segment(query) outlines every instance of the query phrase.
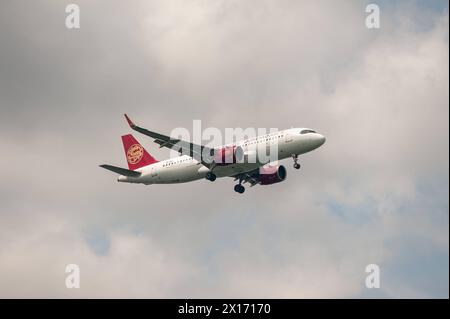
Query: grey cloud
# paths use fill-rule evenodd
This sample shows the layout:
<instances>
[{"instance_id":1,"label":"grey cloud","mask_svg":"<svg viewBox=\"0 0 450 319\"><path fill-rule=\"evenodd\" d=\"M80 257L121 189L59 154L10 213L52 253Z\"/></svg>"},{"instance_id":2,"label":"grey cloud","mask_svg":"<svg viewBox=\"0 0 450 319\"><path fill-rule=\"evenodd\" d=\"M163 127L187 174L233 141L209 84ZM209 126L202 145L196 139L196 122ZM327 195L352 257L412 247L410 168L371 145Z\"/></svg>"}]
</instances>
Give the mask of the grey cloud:
<instances>
[{"instance_id":1,"label":"grey cloud","mask_svg":"<svg viewBox=\"0 0 450 319\"><path fill-rule=\"evenodd\" d=\"M0 200L0 296L37 297L371 297L364 287L364 266L378 262L386 273L380 297L448 297L448 289L432 278L449 270L440 257L448 255L448 11L438 12L403 2L383 8L383 24L381 30L364 29L364 4L359 2L314 1L211 1L207 2L163 1L103 2L79 1L83 21L79 32L64 29L64 2L42 1L17 1L6 4L0 13L0 142L2 146ZM96 166L103 163L125 165L119 135L130 132L121 114L128 111L137 122L154 130L169 133L175 127L191 128L193 119L202 119L202 127L277 127L306 126L316 128L328 137L324 147L302 158L302 171L289 170L287 182L267 187L253 187L240 198L232 192L232 180L200 181L185 185L126 185L115 183L115 177ZM78 262L82 270L82 289L69 292L64 286L64 265ZM169 155L142 136L137 136L158 159ZM420 262L429 257L429 268L407 268L408 262ZM407 243L410 239L422 241L412 253Z\"/></svg>"}]
</instances>

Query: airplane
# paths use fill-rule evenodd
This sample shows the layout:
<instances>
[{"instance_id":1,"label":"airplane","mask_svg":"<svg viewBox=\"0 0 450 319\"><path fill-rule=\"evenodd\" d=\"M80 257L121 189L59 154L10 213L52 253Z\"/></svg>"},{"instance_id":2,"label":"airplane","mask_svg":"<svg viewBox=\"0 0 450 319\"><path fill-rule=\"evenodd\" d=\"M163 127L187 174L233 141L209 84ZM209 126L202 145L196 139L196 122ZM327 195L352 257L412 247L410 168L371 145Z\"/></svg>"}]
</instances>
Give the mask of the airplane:
<instances>
[{"instance_id":1,"label":"airplane","mask_svg":"<svg viewBox=\"0 0 450 319\"><path fill-rule=\"evenodd\" d=\"M233 187L237 193L244 194L245 188L242 184L248 183L251 187L257 185L270 185L284 181L288 175L285 167L277 162L273 163L257 155L260 149L267 150L271 144L277 144L277 161L291 157L294 162L294 168L299 170L298 156L316 149L325 143L326 138L312 129L304 128L292 128L247 139L231 144L213 148L170 137L138 126L125 114L126 119L131 129L152 138L160 147L165 147L176 150L183 155L165 160L159 161L149 154L139 142L130 134L122 136L122 140L128 164L128 169L105 164L99 166L103 168L119 174L118 182L146 184L144 185L184 183L201 179L205 179L212 182L221 177L233 177L238 183Z\"/></svg>"}]
</instances>

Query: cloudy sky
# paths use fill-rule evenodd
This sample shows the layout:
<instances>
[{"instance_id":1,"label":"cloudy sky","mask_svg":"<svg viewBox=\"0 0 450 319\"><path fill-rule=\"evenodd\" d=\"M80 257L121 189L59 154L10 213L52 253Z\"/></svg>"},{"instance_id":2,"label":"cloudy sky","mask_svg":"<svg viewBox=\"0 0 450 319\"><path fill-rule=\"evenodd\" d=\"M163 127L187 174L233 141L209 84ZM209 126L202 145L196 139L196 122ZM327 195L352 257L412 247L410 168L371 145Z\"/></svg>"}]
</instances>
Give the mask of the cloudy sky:
<instances>
[{"instance_id":1,"label":"cloudy sky","mask_svg":"<svg viewBox=\"0 0 450 319\"><path fill-rule=\"evenodd\" d=\"M449 133L449 26L447 1L378 1L381 11L381 29L366 29L366 1L105 1L74 0L81 8L81 29L72 31L65 27L65 1L4 0L0 12L0 178L0 297L93 297L172 298L176 297L361 298L448 298L449 294ZM233 192L233 179L201 180L190 184L142 186L117 183L115 175L98 167L102 163L126 166L120 136L130 132L121 114L127 112L142 126L167 134L177 127L192 129L192 120L201 120L203 128L269 128L312 127L328 137L325 146L301 158L302 169L298 172L287 159L288 179L280 184L250 188L243 196ZM365 266L374 263L381 267L381 289L365 288ZM81 271L81 289L65 288L66 264L79 264ZM136 136L155 157L164 160L170 153L159 149L146 136Z\"/></svg>"}]
</instances>

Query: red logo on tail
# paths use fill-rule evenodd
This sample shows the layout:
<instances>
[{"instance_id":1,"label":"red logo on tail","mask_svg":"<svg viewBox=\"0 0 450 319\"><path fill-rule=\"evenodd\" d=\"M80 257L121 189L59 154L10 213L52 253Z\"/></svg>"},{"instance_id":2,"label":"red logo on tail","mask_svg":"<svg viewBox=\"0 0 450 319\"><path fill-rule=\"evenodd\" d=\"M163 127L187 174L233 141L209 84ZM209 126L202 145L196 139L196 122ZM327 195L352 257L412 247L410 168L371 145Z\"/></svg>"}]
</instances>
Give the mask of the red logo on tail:
<instances>
[{"instance_id":1,"label":"red logo on tail","mask_svg":"<svg viewBox=\"0 0 450 319\"><path fill-rule=\"evenodd\" d=\"M140 162L144 154L144 150L142 146L138 144L133 144L135 145L130 146L127 151L127 159L128 163L132 164L136 164Z\"/></svg>"},{"instance_id":2,"label":"red logo on tail","mask_svg":"<svg viewBox=\"0 0 450 319\"><path fill-rule=\"evenodd\" d=\"M128 166L130 170L135 170L142 167L158 162L155 158L150 155L134 137L130 134L122 136L122 140L126 157L127 158Z\"/></svg>"}]
</instances>

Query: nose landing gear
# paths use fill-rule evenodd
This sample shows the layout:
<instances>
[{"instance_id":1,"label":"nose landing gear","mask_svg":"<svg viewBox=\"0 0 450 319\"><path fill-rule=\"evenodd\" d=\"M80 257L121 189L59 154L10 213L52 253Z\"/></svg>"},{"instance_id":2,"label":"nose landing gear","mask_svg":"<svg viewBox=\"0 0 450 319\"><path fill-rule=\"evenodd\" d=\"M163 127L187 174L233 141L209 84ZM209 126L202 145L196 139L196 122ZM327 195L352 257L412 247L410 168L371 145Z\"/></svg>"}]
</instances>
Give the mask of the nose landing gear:
<instances>
[{"instance_id":1,"label":"nose landing gear","mask_svg":"<svg viewBox=\"0 0 450 319\"><path fill-rule=\"evenodd\" d=\"M292 154L292 157L294 161L294 163L293 167L296 169L300 169L301 165L298 162L298 155L294 154Z\"/></svg>"}]
</instances>

